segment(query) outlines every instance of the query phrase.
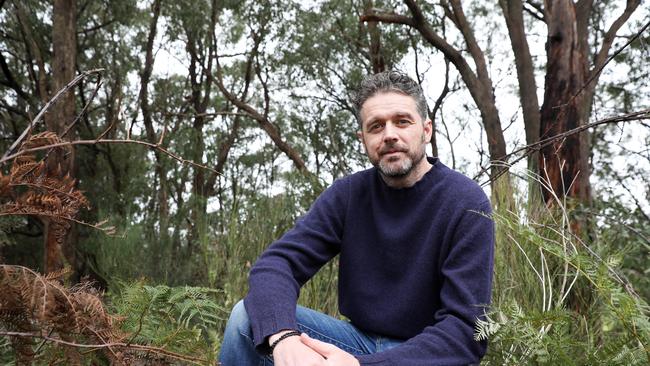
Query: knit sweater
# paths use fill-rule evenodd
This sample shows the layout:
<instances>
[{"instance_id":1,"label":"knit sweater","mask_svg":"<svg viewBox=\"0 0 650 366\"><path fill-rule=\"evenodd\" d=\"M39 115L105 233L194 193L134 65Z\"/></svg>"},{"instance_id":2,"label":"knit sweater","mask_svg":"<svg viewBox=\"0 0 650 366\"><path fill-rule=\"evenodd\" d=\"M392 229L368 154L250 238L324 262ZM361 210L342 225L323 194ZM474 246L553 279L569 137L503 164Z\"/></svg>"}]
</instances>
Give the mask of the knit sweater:
<instances>
[{"instance_id":1,"label":"knit sweater","mask_svg":"<svg viewBox=\"0 0 650 366\"><path fill-rule=\"evenodd\" d=\"M365 170L338 180L320 195L307 213L296 222L295 226L267 249L253 266L249 278L250 290L244 301L251 323L256 347L263 351L268 336L284 329L297 329L295 311L300 288L328 261L340 253L339 286L339 310L356 326L365 331L406 340L400 346L375 354L356 356L362 365L464 365L478 362L486 350L486 342L474 341L473 334L476 319L482 317L490 301L494 244L494 229L492 220L487 216L491 211L489 202L483 191L474 181L450 169L434 158L428 158L433 166L416 184L408 188L394 189L385 184L376 168Z\"/></svg>"}]
</instances>

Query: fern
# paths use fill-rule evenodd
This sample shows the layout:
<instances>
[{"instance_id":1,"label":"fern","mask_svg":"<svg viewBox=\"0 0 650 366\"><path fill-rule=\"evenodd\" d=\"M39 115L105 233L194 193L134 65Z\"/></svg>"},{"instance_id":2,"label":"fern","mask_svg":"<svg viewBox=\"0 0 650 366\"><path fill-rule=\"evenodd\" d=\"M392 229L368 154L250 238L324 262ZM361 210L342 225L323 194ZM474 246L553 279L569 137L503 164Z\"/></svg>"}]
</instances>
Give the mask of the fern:
<instances>
[{"instance_id":1,"label":"fern","mask_svg":"<svg viewBox=\"0 0 650 366\"><path fill-rule=\"evenodd\" d=\"M88 364L107 363L118 365L130 365L135 363L143 365L214 364L214 354L208 344L203 330L194 324L186 327L174 323L175 319L187 319L186 324L198 322L199 317L179 318L173 316L175 303L169 301L169 295L184 289L154 288L149 289L157 300L152 303L141 301L144 309L152 312L146 317L136 315L135 324L146 324L147 338L137 330L133 335L124 331L123 320L134 320L109 313L97 292L86 283L67 288L59 281L66 273L61 271L43 276L24 267L0 265L0 333L4 342L0 346L0 360L8 359L7 363L15 362L19 364L48 364L61 363L79 365L84 363ZM186 291L198 299L202 295L209 296L210 290ZM203 313L209 311L207 305L201 308L201 319L208 319ZM8 355L7 348L12 349L15 356ZM151 344L162 337L165 339L152 346ZM136 294L143 286L139 286L131 293ZM134 314L128 309L124 309L127 315ZM204 303L209 303L207 296Z\"/></svg>"},{"instance_id":2,"label":"fern","mask_svg":"<svg viewBox=\"0 0 650 366\"><path fill-rule=\"evenodd\" d=\"M121 283L119 290L112 295L112 306L116 311L124 316L123 329L135 335L134 340L164 347L169 350L191 354L206 355L208 362L214 363L216 359L216 341L219 335L214 325L226 315L225 311L219 304L219 292L213 289L187 286L183 287L153 286L145 285L142 281L129 284Z\"/></svg>"}]
</instances>

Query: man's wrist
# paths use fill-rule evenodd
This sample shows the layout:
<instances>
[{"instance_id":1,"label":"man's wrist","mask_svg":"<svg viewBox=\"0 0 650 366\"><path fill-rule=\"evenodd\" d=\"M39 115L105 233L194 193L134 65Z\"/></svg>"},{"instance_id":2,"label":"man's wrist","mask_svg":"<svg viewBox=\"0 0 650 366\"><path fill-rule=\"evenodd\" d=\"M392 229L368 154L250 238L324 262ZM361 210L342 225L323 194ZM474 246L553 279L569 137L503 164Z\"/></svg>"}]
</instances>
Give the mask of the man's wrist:
<instances>
[{"instance_id":1,"label":"man's wrist","mask_svg":"<svg viewBox=\"0 0 650 366\"><path fill-rule=\"evenodd\" d=\"M287 333L294 331L293 329L285 329L269 336L267 340L268 347L269 346L270 346L282 336Z\"/></svg>"},{"instance_id":2,"label":"man's wrist","mask_svg":"<svg viewBox=\"0 0 650 366\"><path fill-rule=\"evenodd\" d=\"M294 337L298 337L302 334L301 333L300 331L292 330L285 330L287 331L282 331L277 333L270 337L269 338L269 344L270 344L269 348L270 354L274 354L274 351L276 347L277 346L288 338Z\"/></svg>"}]
</instances>

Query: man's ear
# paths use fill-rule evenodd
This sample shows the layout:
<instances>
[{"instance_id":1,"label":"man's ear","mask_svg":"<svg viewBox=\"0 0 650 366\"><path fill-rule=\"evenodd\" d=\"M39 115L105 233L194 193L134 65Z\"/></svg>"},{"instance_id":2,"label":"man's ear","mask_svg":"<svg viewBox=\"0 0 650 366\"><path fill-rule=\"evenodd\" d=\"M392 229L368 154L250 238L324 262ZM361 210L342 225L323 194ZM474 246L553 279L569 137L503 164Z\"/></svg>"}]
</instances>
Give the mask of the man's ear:
<instances>
[{"instance_id":1,"label":"man's ear","mask_svg":"<svg viewBox=\"0 0 650 366\"><path fill-rule=\"evenodd\" d=\"M358 139L362 142L364 141L363 138L363 132L360 130L358 130L356 134L357 134Z\"/></svg>"},{"instance_id":2,"label":"man's ear","mask_svg":"<svg viewBox=\"0 0 650 366\"><path fill-rule=\"evenodd\" d=\"M432 122L430 119L426 119L423 126L424 127L425 137L427 142L431 140L432 130L433 130L432 126Z\"/></svg>"}]
</instances>

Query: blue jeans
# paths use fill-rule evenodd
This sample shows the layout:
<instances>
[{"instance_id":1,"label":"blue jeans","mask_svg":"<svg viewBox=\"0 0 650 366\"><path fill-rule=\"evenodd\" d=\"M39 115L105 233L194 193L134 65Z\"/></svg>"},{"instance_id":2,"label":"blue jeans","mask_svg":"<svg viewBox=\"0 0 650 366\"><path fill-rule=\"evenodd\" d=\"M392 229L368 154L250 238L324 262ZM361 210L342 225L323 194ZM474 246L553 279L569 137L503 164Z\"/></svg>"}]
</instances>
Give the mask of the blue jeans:
<instances>
[{"instance_id":1,"label":"blue jeans","mask_svg":"<svg viewBox=\"0 0 650 366\"><path fill-rule=\"evenodd\" d=\"M370 333L361 331L349 322L338 319L298 305L296 316L299 331L306 333L311 337L332 344L353 355L369 354L383 351L401 344L403 340L393 339ZM242 300L234 306L226 327L220 353L219 360L223 366L264 366L273 365L272 357L259 355L254 348L252 332L248 316Z\"/></svg>"}]
</instances>

